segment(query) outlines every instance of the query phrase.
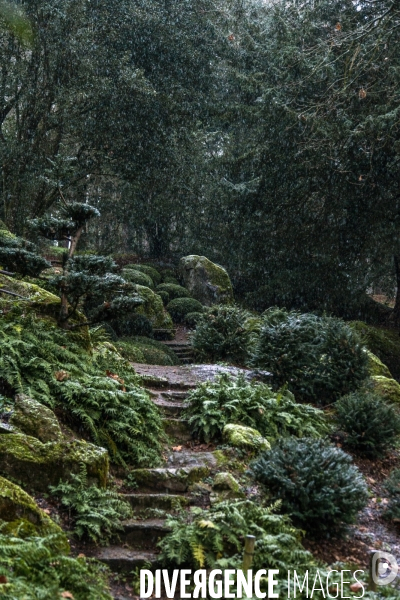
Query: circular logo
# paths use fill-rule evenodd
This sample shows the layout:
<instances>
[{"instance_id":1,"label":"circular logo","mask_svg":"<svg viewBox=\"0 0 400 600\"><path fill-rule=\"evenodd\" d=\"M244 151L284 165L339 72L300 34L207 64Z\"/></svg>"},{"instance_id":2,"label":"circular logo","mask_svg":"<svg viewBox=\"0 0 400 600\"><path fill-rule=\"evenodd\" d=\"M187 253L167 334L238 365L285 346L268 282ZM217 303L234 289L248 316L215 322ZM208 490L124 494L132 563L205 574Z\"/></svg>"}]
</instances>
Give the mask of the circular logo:
<instances>
[{"instance_id":1,"label":"circular logo","mask_svg":"<svg viewBox=\"0 0 400 600\"><path fill-rule=\"evenodd\" d=\"M378 585L387 585L393 582L397 575L399 569L396 558L388 552L379 551L374 553L372 560L372 577L374 582Z\"/></svg>"}]
</instances>

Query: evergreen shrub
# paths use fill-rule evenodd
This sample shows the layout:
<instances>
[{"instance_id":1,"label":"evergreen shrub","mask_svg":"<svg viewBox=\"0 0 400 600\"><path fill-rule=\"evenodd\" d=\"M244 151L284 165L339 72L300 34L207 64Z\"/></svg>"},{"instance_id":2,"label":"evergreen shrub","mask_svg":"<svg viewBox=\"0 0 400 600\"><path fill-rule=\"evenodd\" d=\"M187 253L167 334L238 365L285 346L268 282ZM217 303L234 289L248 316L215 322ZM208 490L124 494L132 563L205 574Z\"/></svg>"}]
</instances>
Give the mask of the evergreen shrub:
<instances>
[{"instance_id":1,"label":"evergreen shrub","mask_svg":"<svg viewBox=\"0 0 400 600\"><path fill-rule=\"evenodd\" d=\"M170 301L167 306L167 310L170 314L174 322L179 323L183 323L187 314L195 312L202 312L203 308L202 304L198 301L194 299L190 298L176 298Z\"/></svg>"},{"instance_id":2,"label":"evergreen shrub","mask_svg":"<svg viewBox=\"0 0 400 600\"><path fill-rule=\"evenodd\" d=\"M147 287L154 290L154 283L151 277L147 274L143 272L129 268L124 268L122 271L122 275L125 280L129 282Z\"/></svg>"},{"instance_id":3,"label":"evergreen shrub","mask_svg":"<svg viewBox=\"0 0 400 600\"><path fill-rule=\"evenodd\" d=\"M161 298L163 302L164 307L165 305L166 307L170 300L170 298L169 293L165 291L160 290L162 291L157 290L157 292L156 292Z\"/></svg>"},{"instance_id":4,"label":"evergreen shrub","mask_svg":"<svg viewBox=\"0 0 400 600\"><path fill-rule=\"evenodd\" d=\"M366 504L368 496L367 487L362 476L353 464L350 456L322 439L298 439L289 438L278 440L271 450L260 455L251 466L251 471L255 479L264 486L269 498L281 501L281 511L290 515L296 525L307 531L312 537L328 537L342 532L346 525L354 522L358 513Z\"/></svg>"},{"instance_id":5,"label":"evergreen shrub","mask_svg":"<svg viewBox=\"0 0 400 600\"><path fill-rule=\"evenodd\" d=\"M122 316L118 319L111 320L110 325L119 337L132 336L140 336L151 337L153 334L153 327L151 321L144 315L138 313L128 316Z\"/></svg>"},{"instance_id":6,"label":"evergreen shrub","mask_svg":"<svg viewBox=\"0 0 400 600\"><path fill-rule=\"evenodd\" d=\"M125 268L133 269L134 270L139 271L149 276L155 285L159 285L162 281L162 277L156 268L150 265L142 264L128 264Z\"/></svg>"},{"instance_id":7,"label":"evergreen shrub","mask_svg":"<svg viewBox=\"0 0 400 600\"><path fill-rule=\"evenodd\" d=\"M384 489L386 490L389 501L383 514L386 519L391 520L397 523L400 523L400 469L396 468L398 469L394 469L384 483Z\"/></svg>"},{"instance_id":8,"label":"evergreen shrub","mask_svg":"<svg viewBox=\"0 0 400 600\"><path fill-rule=\"evenodd\" d=\"M385 404L380 397L369 391L361 390L343 397L335 404L339 428L346 433L346 445L360 454L373 458L383 456L389 449L393 448L400 433L400 416L394 407Z\"/></svg>"},{"instance_id":9,"label":"evergreen shrub","mask_svg":"<svg viewBox=\"0 0 400 600\"><path fill-rule=\"evenodd\" d=\"M220 440L225 425L234 423L250 427L259 431L261 435L271 440L281 436L318 437L328 432L328 428L323 412L311 406L296 403L292 394L285 389L275 393L266 384L253 382L249 384L242 375L236 379L224 374L219 377L215 382L207 382L199 384L188 396L184 415L194 436L207 442Z\"/></svg>"},{"instance_id":10,"label":"evergreen shrub","mask_svg":"<svg viewBox=\"0 0 400 600\"><path fill-rule=\"evenodd\" d=\"M297 399L327 404L348 393L356 390L368 376L368 358L358 335L346 323L339 319L325 316L321 317L308 313L304 314L273 308L264 313L263 321L256 344L252 361L252 365L272 372L275 384L281 386L287 383L290 390L294 392Z\"/></svg>"},{"instance_id":11,"label":"evergreen shrub","mask_svg":"<svg viewBox=\"0 0 400 600\"><path fill-rule=\"evenodd\" d=\"M170 283L163 283L158 285L156 289L156 293L163 292L167 292L171 301L178 298L190 298L190 292L185 288L179 285L174 284Z\"/></svg>"},{"instance_id":12,"label":"evergreen shrub","mask_svg":"<svg viewBox=\"0 0 400 600\"><path fill-rule=\"evenodd\" d=\"M201 320L203 313L199 312L193 312L187 314L184 319L184 324L189 327L195 329L198 322Z\"/></svg>"},{"instance_id":13,"label":"evergreen shrub","mask_svg":"<svg viewBox=\"0 0 400 600\"><path fill-rule=\"evenodd\" d=\"M142 336L135 336L131 337L126 337L119 339L116 345L121 354L129 361L148 364L171 366L180 364L180 362L174 351L164 344L156 340L147 338Z\"/></svg>"},{"instance_id":14,"label":"evergreen shrub","mask_svg":"<svg viewBox=\"0 0 400 600\"><path fill-rule=\"evenodd\" d=\"M203 359L214 361L228 361L237 364L244 364L249 357L249 351L254 335L251 324L252 314L236 306L215 305L204 312L203 318L198 321L196 325L196 329L191 338L192 345Z\"/></svg>"}]
</instances>

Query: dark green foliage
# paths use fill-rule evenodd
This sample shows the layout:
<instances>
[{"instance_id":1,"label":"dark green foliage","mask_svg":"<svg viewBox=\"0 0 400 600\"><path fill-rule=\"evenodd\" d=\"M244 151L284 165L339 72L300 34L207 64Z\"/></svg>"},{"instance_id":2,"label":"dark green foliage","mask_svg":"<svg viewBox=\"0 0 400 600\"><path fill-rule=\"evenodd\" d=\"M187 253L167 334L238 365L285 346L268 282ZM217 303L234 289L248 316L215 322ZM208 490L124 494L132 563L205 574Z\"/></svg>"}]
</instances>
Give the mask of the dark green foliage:
<instances>
[{"instance_id":1,"label":"dark green foliage","mask_svg":"<svg viewBox=\"0 0 400 600\"><path fill-rule=\"evenodd\" d=\"M108 591L107 580L108 571L105 566L85 557L74 558L67 556L65 548L65 538L63 534L44 537L27 537L20 540L18 536L0 535L0 575L6 577L8 584L2 584L2 599L7 600L53 600L60 598L63 592L69 592L75 600L113 600Z\"/></svg>"},{"instance_id":2,"label":"dark green foliage","mask_svg":"<svg viewBox=\"0 0 400 600\"><path fill-rule=\"evenodd\" d=\"M174 322L179 323L183 322L187 314L195 312L202 312L203 308L202 304L198 301L194 299L190 298L186 298L180 297L170 301L167 306L167 310L170 314Z\"/></svg>"},{"instance_id":3,"label":"dark green foliage","mask_svg":"<svg viewBox=\"0 0 400 600\"><path fill-rule=\"evenodd\" d=\"M63 240L74 236L78 230L82 228L90 219L101 216L98 209L88 204L74 202L67 205L61 204L58 217L51 216L35 219L31 221L31 227L40 235L51 240Z\"/></svg>"},{"instance_id":4,"label":"dark green foliage","mask_svg":"<svg viewBox=\"0 0 400 600\"><path fill-rule=\"evenodd\" d=\"M389 501L383 515L387 519L392 520L398 523L400 519L400 469L394 469L390 474L390 475L384 483L384 487L387 492L387 494Z\"/></svg>"},{"instance_id":5,"label":"dark green foliage","mask_svg":"<svg viewBox=\"0 0 400 600\"><path fill-rule=\"evenodd\" d=\"M358 388L368 375L367 357L359 337L345 322L332 317L321 317L308 313L304 314L273 308L264 313L261 329L255 348L252 364L272 372L276 385L288 384L289 389L294 392L298 399L318 402L320 404L327 404L341 396Z\"/></svg>"},{"instance_id":6,"label":"dark green foliage","mask_svg":"<svg viewBox=\"0 0 400 600\"><path fill-rule=\"evenodd\" d=\"M166 345L156 340L141 336L137 336L135 337L127 337L119 339L117 345L118 349L125 358L133 362L161 365L177 365L181 363L175 353Z\"/></svg>"},{"instance_id":7,"label":"dark green foliage","mask_svg":"<svg viewBox=\"0 0 400 600\"><path fill-rule=\"evenodd\" d=\"M162 291L168 293L171 301L177 298L190 298L190 292L185 288L179 285L174 284L170 283L163 283L158 285L156 289L157 293Z\"/></svg>"},{"instance_id":8,"label":"dark green foliage","mask_svg":"<svg viewBox=\"0 0 400 600\"><path fill-rule=\"evenodd\" d=\"M208 442L212 440L219 440L226 424L234 423L254 428L269 439L289 436L304 437L318 437L326 433L328 429L323 412L311 406L296 403L292 394L286 390L275 393L267 385L260 383L247 383L243 376L235 379L223 374L213 383L208 382L198 385L196 389L189 393L186 403L185 415L194 436Z\"/></svg>"},{"instance_id":9,"label":"dark green foliage","mask_svg":"<svg viewBox=\"0 0 400 600\"><path fill-rule=\"evenodd\" d=\"M367 504L367 487L359 471L352 463L351 457L341 450L323 440L313 439L289 439L278 440L272 450L261 455L250 467L255 480L264 485L267 494L274 500L281 500L281 510L292 517L294 523L306 530L308 534L318 537L328 537L341 532L346 525L354 522L358 512Z\"/></svg>"},{"instance_id":10,"label":"dark green foliage","mask_svg":"<svg viewBox=\"0 0 400 600\"><path fill-rule=\"evenodd\" d=\"M179 280L177 278L170 276L166 276L168 277L164 277L163 282L165 284L171 284L175 285L180 286Z\"/></svg>"},{"instance_id":11,"label":"dark green foliage","mask_svg":"<svg viewBox=\"0 0 400 600\"><path fill-rule=\"evenodd\" d=\"M124 268L122 271L122 275L124 279L132 283L148 287L151 289L154 289L154 284L152 279L149 275L144 272L130 268Z\"/></svg>"},{"instance_id":12,"label":"dark green foliage","mask_svg":"<svg viewBox=\"0 0 400 600\"><path fill-rule=\"evenodd\" d=\"M170 300L170 297L167 291L161 291L157 290L157 294L161 297L164 307L165 305L166 307Z\"/></svg>"},{"instance_id":13,"label":"dark green foliage","mask_svg":"<svg viewBox=\"0 0 400 600\"><path fill-rule=\"evenodd\" d=\"M72 519L74 533L80 538L84 537L96 543L107 544L114 535L123 530L121 521L128 518L133 514L130 504L119 496L117 492L110 489L103 489L93 484L88 484L86 468L83 464L79 475L71 474L71 481L67 482L60 481L58 485L50 488L51 492L60 498L62 505L67 508Z\"/></svg>"},{"instance_id":14,"label":"dark green foliage","mask_svg":"<svg viewBox=\"0 0 400 600\"><path fill-rule=\"evenodd\" d=\"M21 238L14 236L9 232L0 228L0 264L2 268L12 272L17 272L24 276L36 277L45 269L51 267L51 264L42 257L38 255L35 245Z\"/></svg>"},{"instance_id":15,"label":"dark green foliage","mask_svg":"<svg viewBox=\"0 0 400 600\"><path fill-rule=\"evenodd\" d=\"M335 404L339 428L346 433L346 445L360 454L374 458L382 456L389 450L394 447L400 433L400 416L395 407L386 405L379 396L367 391L362 390L343 397Z\"/></svg>"},{"instance_id":16,"label":"dark green foliage","mask_svg":"<svg viewBox=\"0 0 400 600\"><path fill-rule=\"evenodd\" d=\"M219 502L206 510L194 508L183 516L168 519L167 523L171 530L159 544L161 551L160 557L165 566L174 567L187 567L195 570L200 568L241 569L245 536L252 535L257 538L252 568L256 571L267 567L279 570L281 574L296 568L297 574L304 573L308 569L311 581L317 565L310 553L303 548L300 541L300 532L292 526L288 517L276 514L276 506L267 507L248 500ZM287 597L287 578L281 577L275 590L280 592L279 597ZM266 591L266 584L262 582L261 587Z\"/></svg>"},{"instance_id":17,"label":"dark green foliage","mask_svg":"<svg viewBox=\"0 0 400 600\"><path fill-rule=\"evenodd\" d=\"M136 270L144 273L149 276L156 286L160 284L162 280L162 276L153 266L140 264L129 264L124 268Z\"/></svg>"},{"instance_id":18,"label":"dark green foliage","mask_svg":"<svg viewBox=\"0 0 400 600\"><path fill-rule=\"evenodd\" d=\"M197 322L196 330L192 336L191 340L193 346L202 358L213 361L228 361L237 364L244 364L248 358L250 345L253 338L252 328L249 326L251 314L248 312L236 306L222 306L214 306L206 310L202 319Z\"/></svg>"},{"instance_id":19,"label":"dark green foliage","mask_svg":"<svg viewBox=\"0 0 400 600\"><path fill-rule=\"evenodd\" d=\"M157 464L161 452L162 427L161 420L157 410L145 391L138 384L138 378L128 363L106 347L101 347L91 356L81 345L87 343L80 333L65 332L43 321L38 321L31 317L18 317L10 313L0 321L0 368L3 379L14 392L26 393L41 402L58 408L61 416L70 426L79 428L94 442L108 449L112 460L120 463ZM63 375L59 382L56 375L60 371Z\"/></svg>"},{"instance_id":20,"label":"dark green foliage","mask_svg":"<svg viewBox=\"0 0 400 600\"><path fill-rule=\"evenodd\" d=\"M193 312L185 315L184 322L184 324L193 329L195 329L197 325L197 324L201 319L203 315L203 313L199 312Z\"/></svg>"},{"instance_id":21,"label":"dark green foliage","mask_svg":"<svg viewBox=\"0 0 400 600\"><path fill-rule=\"evenodd\" d=\"M114 319L109 323L119 337L132 336L140 336L151 337L153 333L153 325L145 315L135 314L135 313L127 317L122 317L118 319Z\"/></svg>"}]
</instances>

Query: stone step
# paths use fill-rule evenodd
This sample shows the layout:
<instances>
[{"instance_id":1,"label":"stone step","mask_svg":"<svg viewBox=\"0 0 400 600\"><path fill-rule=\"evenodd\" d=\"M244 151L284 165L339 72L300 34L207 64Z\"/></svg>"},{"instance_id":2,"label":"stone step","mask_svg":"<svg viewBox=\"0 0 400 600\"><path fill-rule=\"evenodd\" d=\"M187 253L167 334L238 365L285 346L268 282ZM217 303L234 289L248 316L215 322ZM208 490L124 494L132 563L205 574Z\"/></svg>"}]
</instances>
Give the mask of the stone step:
<instances>
[{"instance_id":1,"label":"stone step","mask_svg":"<svg viewBox=\"0 0 400 600\"><path fill-rule=\"evenodd\" d=\"M139 550L155 550L158 542L163 537L170 531L165 524L165 520L159 519L149 519L141 521L130 519L122 523L124 530L118 537L132 548Z\"/></svg>"},{"instance_id":2,"label":"stone step","mask_svg":"<svg viewBox=\"0 0 400 600\"><path fill-rule=\"evenodd\" d=\"M167 400L172 401L180 402L184 401L187 397L188 395L188 391L179 391L170 390L166 391L161 391L161 396Z\"/></svg>"},{"instance_id":3,"label":"stone step","mask_svg":"<svg viewBox=\"0 0 400 600\"><path fill-rule=\"evenodd\" d=\"M145 568L158 566L157 559L157 554L154 552L135 550L121 546L108 546L110 547L99 548L94 557L98 560L108 565L112 572L130 573L137 568Z\"/></svg>"},{"instance_id":4,"label":"stone step","mask_svg":"<svg viewBox=\"0 0 400 600\"><path fill-rule=\"evenodd\" d=\"M192 438L187 422L183 420L174 418L163 418L163 427L165 432L172 440L172 441L184 443L192 439Z\"/></svg>"},{"instance_id":5,"label":"stone step","mask_svg":"<svg viewBox=\"0 0 400 600\"><path fill-rule=\"evenodd\" d=\"M142 469L137 469L131 472L142 492L148 490L159 490L165 492L186 492L191 484L195 483L208 476L210 472L210 468L206 465L197 464L193 466L182 466L166 468Z\"/></svg>"},{"instance_id":6,"label":"stone step","mask_svg":"<svg viewBox=\"0 0 400 600\"><path fill-rule=\"evenodd\" d=\"M124 499L128 501L136 514L140 514L149 509L155 509L164 510L169 513L189 505L191 501L187 496L172 494L145 494L140 493L136 494L125 494L121 495Z\"/></svg>"},{"instance_id":7,"label":"stone step","mask_svg":"<svg viewBox=\"0 0 400 600\"><path fill-rule=\"evenodd\" d=\"M154 399L153 401L160 410L163 415L168 418L179 418L181 415L184 408L183 404L175 402L169 402L162 399Z\"/></svg>"}]
</instances>

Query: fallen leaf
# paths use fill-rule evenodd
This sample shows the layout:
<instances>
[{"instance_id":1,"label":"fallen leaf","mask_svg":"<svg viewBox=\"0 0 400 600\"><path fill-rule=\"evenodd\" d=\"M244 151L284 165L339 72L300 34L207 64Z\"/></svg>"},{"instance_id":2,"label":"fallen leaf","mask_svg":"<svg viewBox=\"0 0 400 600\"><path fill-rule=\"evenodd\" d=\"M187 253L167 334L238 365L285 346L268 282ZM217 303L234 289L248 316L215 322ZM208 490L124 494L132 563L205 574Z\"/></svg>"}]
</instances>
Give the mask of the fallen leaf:
<instances>
[{"instance_id":1,"label":"fallen leaf","mask_svg":"<svg viewBox=\"0 0 400 600\"><path fill-rule=\"evenodd\" d=\"M85 558L86 557L85 554L81 553L78 555L78 558Z\"/></svg>"},{"instance_id":2,"label":"fallen leaf","mask_svg":"<svg viewBox=\"0 0 400 600\"><path fill-rule=\"evenodd\" d=\"M61 593L61 597L64 598L68 598L74 600L74 597L71 592L67 591L65 591Z\"/></svg>"},{"instance_id":3,"label":"fallen leaf","mask_svg":"<svg viewBox=\"0 0 400 600\"><path fill-rule=\"evenodd\" d=\"M69 376L67 372L63 370L62 370L55 372L55 374L54 374L57 381L61 382L68 378L68 376Z\"/></svg>"},{"instance_id":4,"label":"fallen leaf","mask_svg":"<svg viewBox=\"0 0 400 600\"><path fill-rule=\"evenodd\" d=\"M180 445L181 446L176 446L172 448L174 452L175 451L180 452L182 450L182 446Z\"/></svg>"},{"instance_id":5,"label":"fallen leaf","mask_svg":"<svg viewBox=\"0 0 400 600\"><path fill-rule=\"evenodd\" d=\"M8 583L8 582L7 578L3 575L0 575L0 584L4 584Z\"/></svg>"},{"instance_id":6,"label":"fallen leaf","mask_svg":"<svg viewBox=\"0 0 400 600\"><path fill-rule=\"evenodd\" d=\"M338 22L335 26L335 30L337 31L341 31L342 29L342 27L340 23Z\"/></svg>"},{"instance_id":7,"label":"fallen leaf","mask_svg":"<svg viewBox=\"0 0 400 600\"><path fill-rule=\"evenodd\" d=\"M49 515L51 514L51 510L47 508L46 508L42 510L44 511L43 512L48 515Z\"/></svg>"},{"instance_id":8,"label":"fallen leaf","mask_svg":"<svg viewBox=\"0 0 400 600\"><path fill-rule=\"evenodd\" d=\"M359 98L361 99L365 99L367 95L367 93L365 89L363 88L362 87L359 91Z\"/></svg>"},{"instance_id":9,"label":"fallen leaf","mask_svg":"<svg viewBox=\"0 0 400 600\"><path fill-rule=\"evenodd\" d=\"M350 590L353 592L357 592L364 589L364 587L360 582L356 582L350 585Z\"/></svg>"}]
</instances>

